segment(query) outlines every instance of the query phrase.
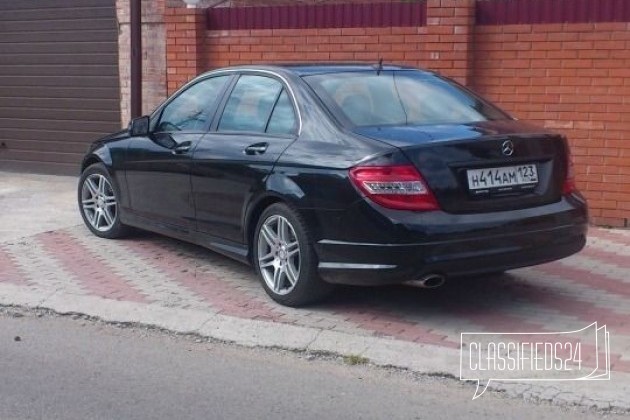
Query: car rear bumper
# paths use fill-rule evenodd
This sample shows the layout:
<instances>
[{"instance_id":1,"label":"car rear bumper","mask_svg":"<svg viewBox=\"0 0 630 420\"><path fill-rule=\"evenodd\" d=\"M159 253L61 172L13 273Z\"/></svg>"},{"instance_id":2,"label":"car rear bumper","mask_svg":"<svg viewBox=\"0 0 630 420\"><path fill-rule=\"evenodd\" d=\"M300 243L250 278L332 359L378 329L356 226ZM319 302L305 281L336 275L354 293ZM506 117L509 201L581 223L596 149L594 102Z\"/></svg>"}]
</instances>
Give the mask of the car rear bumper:
<instances>
[{"instance_id":1,"label":"car rear bumper","mask_svg":"<svg viewBox=\"0 0 630 420\"><path fill-rule=\"evenodd\" d=\"M454 216L439 212L425 213L417 224L392 220L392 229L399 231L402 225L407 231L404 236L413 235L418 237L418 241L410 243L355 241L328 239L319 240L316 245L319 261L319 271L322 278L331 283L359 285L377 285L398 283L418 279L428 274L436 273L447 276L458 276L489 273L545 263L569 256L580 251L586 243L587 223L587 211L584 201L563 199L561 202L533 209L462 216Z\"/></svg>"}]
</instances>

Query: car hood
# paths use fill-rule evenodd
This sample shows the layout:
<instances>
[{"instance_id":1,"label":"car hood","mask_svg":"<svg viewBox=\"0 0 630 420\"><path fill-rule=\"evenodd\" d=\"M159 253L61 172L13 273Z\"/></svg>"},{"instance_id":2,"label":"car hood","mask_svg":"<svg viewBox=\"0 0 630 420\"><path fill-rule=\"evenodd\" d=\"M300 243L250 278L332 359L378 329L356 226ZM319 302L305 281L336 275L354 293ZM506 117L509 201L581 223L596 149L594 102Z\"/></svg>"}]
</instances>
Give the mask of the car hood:
<instances>
[{"instance_id":1,"label":"car hood","mask_svg":"<svg viewBox=\"0 0 630 420\"><path fill-rule=\"evenodd\" d=\"M499 121L489 121L461 124L410 125L358 127L353 130L356 134L385 142L393 146L402 148L430 143L479 138L514 134L527 135L554 134L548 130L517 120L501 120Z\"/></svg>"}]
</instances>

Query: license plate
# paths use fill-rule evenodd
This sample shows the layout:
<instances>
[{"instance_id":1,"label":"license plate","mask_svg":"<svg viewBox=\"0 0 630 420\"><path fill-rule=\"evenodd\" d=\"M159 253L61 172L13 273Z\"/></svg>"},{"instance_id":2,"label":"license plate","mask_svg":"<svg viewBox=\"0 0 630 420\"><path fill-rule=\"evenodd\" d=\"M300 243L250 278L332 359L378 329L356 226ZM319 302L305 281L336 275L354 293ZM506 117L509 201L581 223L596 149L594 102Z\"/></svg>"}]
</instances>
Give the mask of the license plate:
<instances>
[{"instance_id":1,"label":"license plate","mask_svg":"<svg viewBox=\"0 0 630 420\"><path fill-rule=\"evenodd\" d=\"M504 167L467 170L467 176L469 189L472 194L485 194L493 192L507 192L531 189L537 185L538 179L537 168L535 164L520 165Z\"/></svg>"}]
</instances>

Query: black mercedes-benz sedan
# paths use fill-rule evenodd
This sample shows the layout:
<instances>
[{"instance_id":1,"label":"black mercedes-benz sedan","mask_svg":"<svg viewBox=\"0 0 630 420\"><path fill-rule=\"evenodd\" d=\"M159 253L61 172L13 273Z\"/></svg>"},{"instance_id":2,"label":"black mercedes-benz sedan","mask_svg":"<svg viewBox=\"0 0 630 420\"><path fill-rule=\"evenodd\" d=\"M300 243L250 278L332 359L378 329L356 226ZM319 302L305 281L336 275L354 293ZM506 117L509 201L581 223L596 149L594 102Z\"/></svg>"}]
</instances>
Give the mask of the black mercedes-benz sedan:
<instances>
[{"instance_id":1,"label":"black mercedes-benz sedan","mask_svg":"<svg viewBox=\"0 0 630 420\"><path fill-rule=\"evenodd\" d=\"M133 226L201 245L254 266L268 295L284 305L301 305L321 299L332 290L333 284L374 285L410 282L423 287L436 287L459 276L493 273L555 260L576 253L584 247L588 216L585 198L576 190L568 144L565 137L517 120L464 87L431 71L395 66L352 64L253 66L222 69L203 74L181 88L150 115L132 120L127 130L96 141L84 158L78 193L80 212L88 228L99 237L118 238Z\"/></svg>"}]
</instances>

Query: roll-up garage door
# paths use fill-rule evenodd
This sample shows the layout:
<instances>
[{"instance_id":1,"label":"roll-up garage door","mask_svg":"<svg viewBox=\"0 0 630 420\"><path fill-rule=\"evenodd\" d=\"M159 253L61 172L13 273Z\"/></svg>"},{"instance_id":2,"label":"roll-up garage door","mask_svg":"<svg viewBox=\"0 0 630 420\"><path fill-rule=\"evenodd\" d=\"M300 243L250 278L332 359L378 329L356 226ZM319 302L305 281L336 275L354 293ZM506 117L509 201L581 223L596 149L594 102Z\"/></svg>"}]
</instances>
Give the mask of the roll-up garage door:
<instances>
[{"instance_id":1,"label":"roll-up garage door","mask_svg":"<svg viewBox=\"0 0 630 420\"><path fill-rule=\"evenodd\" d=\"M118 63L118 30L116 18L115 0L0 0L0 169L19 170L54 173L76 173L88 143L105 134L120 129L120 109Z\"/></svg>"}]
</instances>

